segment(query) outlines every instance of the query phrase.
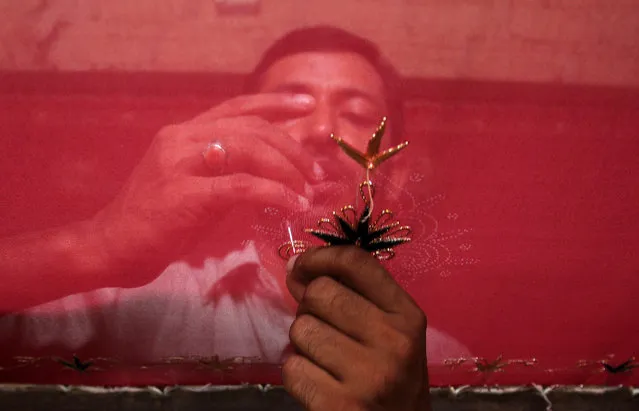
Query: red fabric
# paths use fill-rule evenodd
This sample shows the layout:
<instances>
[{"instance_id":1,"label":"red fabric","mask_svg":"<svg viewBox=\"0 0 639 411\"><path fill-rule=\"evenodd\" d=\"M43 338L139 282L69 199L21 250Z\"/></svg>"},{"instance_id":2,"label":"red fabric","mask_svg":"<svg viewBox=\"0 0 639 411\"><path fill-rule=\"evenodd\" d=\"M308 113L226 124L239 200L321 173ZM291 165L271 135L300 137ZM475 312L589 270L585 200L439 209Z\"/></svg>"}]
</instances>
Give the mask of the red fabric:
<instances>
[{"instance_id":1,"label":"red fabric","mask_svg":"<svg viewBox=\"0 0 639 411\"><path fill-rule=\"evenodd\" d=\"M430 368L433 385L501 383L638 384L638 370L617 375L603 372L599 361L620 364L637 353L639 333L635 316L639 309L635 293L639 288L639 209L638 170L639 92L631 90L619 97L608 89L577 87L568 90L574 98L557 99L564 91L561 86L524 87L525 94L508 93L522 88L517 85L491 85L447 95L449 84L428 83L437 93L413 96L408 105L406 122L413 155L431 160L433 175L424 188L446 196L432 211L438 218L472 230L464 236L465 254L478 262L429 274L427 279L414 283L409 290L426 310L430 321L467 345L474 354L489 361L504 357L500 372L482 374L471 360L459 365ZM191 97L136 94L133 82L127 94L113 95L105 92L95 95L49 93L26 95L7 92L0 96L1 145L0 231L3 236L62 224L92 215L116 193L158 128L168 123L183 120L213 104L218 97L203 96ZM278 382L278 369L239 366L229 373L181 372L179 366L158 371L121 369L103 374L44 373L45 368L24 367L10 374L0 372L0 381L78 383L106 382L110 384ZM508 360L534 360L537 364L525 365ZM78 158L83 162L82 174L77 172Z\"/></svg>"}]
</instances>

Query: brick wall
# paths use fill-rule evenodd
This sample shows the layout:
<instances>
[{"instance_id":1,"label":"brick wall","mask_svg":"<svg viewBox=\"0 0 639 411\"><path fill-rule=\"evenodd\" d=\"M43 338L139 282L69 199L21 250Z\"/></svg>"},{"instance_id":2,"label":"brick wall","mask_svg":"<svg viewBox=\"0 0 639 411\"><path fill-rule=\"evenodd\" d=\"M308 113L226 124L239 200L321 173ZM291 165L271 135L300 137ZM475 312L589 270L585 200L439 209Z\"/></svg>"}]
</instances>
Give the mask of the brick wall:
<instances>
[{"instance_id":1,"label":"brick wall","mask_svg":"<svg viewBox=\"0 0 639 411\"><path fill-rule=\"evenodd\" d=\"M61 70L113 70L208 71L244 72L252 66L260 52L273 40L291 28L310 24L327 23L345 27L376 40L406 75L442 78L468 78L494 80L554 82L639 86L639 0L282 0L272 1L262 0L258 16L219 16L213 0L93 0L22 0L0 3L0 70L54 69Z\"/></svg>"}]
</instances>

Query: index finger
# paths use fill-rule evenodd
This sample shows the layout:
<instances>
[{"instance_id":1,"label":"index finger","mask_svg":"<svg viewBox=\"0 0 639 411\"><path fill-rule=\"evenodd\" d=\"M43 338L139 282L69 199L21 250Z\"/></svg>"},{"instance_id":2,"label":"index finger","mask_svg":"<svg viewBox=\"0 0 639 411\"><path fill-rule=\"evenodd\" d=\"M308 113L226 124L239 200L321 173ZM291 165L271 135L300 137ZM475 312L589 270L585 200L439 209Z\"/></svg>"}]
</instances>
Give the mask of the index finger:
<instances>
[{"instance_id":1,"label":"index finger","mask_svg":"<svg viewBox=\"0 0 639 411\"><path fill-rule=\"evenodd\" d=\"M315 100L310 94L276 93L262 93L264 94L242 95L226 101L195 117L191 121L197 123L206 122L222 118L244 116L256 116L261 117L267 120L274 118L278 118L285 114L299 114L311 111L315 105Z\"/></svg>"},{"instance_id":2,"label":"index finger","mask_svg":"<svg viewBox=\"0 0 639 411\"><path fill-rule=\"evenodd\" d=\"M297 256L288 266L287 285L294 298L298 301L303 297L306 285L318 277L327 276L334 278L355 291L384 311L390 313L402 313L417 306L414 301L399 285L384 268L375 257L360 248L351 246L332 246L320 248L311 249Z\"/></svg>"}]
</instances>

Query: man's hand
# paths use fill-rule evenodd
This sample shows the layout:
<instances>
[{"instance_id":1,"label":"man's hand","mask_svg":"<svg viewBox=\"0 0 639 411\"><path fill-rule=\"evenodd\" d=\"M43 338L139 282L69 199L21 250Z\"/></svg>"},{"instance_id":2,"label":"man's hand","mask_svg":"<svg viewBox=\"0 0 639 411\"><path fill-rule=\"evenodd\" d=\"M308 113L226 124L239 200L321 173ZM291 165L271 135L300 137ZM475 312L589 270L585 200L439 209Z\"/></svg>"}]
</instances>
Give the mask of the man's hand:
<instances>
[{"instance_id":1,"label":"man's hand","mask_svg":"<svg viewBox=\"0 0 639 411\"><path fill-rule=\"evenodd\" d=\"M243 96L225 102L183 124L167 126L158 133L147 152L117 197L93 219L95 235L99 238L101 252L114 275L110 286L130 287L141 286L155 279L169 263L179 258L191 249L205 233L226 223L231 227L246 225L246 221L228 221L227 212L241 208L254 210L257 205L263 206L296 207L298 211L309 205L308 199L304 196L306 183L314 178L313 159L298 142L270 123L278 119L303 115L313 110L315 102L311 96L278 93ZM219 249L233 241L229 237L236 229L224 230ZM225 154L208 147L211 142L219 143Z\"/></svg>"},{"instance_id":2,"label":"man's hand","mask_svg":"<svg viewBox=\"0 0 639 411\"><path fill-rule=\"evenodd\" d=\"M245 232L239 232L236 238L229 238L231 234L250 227L244 217L267 205L298 211L308 205L306 185L315 181L314 160L299 143L273 124L280 121L308 115L316 108L313 96L284 93L273 93L238 97L227 101L184 123L165 127L156 135L147 152L115 199L92 218L57 228L0 239L0 271L3 275L0 290L0 312L20 310L70 295L105 287L138 287L151 282L172 262L191 252L204 236L214 230L219 243L207 245L207 257L212 252L223 253L247 237ZM211 142L219 143L227 155L209 147ZM230 209L237 213L229 218Z\"/></svg>"},{"instance_id":3,"label":"man's hand","mask_svg":"<svg viewBox=\"0 0 639 411\"><path fill-rule=\"evenodd\" d=\"M299 303L297 317L290 330L291 341L297 352L289 357L283 365L283 382L287 391L310 411L333 411L382 410L413 411L429 409L429 399L425 341L426 329L426 317L414 301L394 280L373 256L356 247L327 247L310 250L290 262L287 285L292 295Z\"/></svg>"}]
</instances>

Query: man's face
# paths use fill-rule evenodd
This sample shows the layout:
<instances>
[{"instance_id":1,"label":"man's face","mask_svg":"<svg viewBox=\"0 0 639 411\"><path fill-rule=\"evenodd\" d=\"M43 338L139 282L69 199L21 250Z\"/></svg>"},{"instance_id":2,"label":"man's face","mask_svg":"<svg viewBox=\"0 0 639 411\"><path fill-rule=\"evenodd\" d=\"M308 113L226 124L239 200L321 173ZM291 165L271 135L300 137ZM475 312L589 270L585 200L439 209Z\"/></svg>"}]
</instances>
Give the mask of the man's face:
<instances>
[{"instance_id":1,"label":"man's face","mask_svg":"<svg viewBox=\"0 0 639 411\"><path fill-rule=\"evenodd\" d=\"M331 132L364 151L369 138L387 111L383 81L374 67L358 54L350 52L306 52L287 56L276 62L262 75L259 92L289 92L312 95L316 102L314 111L303 117L283 116L276 124L281 127L316 156L318 163L329 179L334 180L359 171L363 176L363 170L354 162L341 153L337 145L330 137Z\"/></svg>"}]
</instances>

